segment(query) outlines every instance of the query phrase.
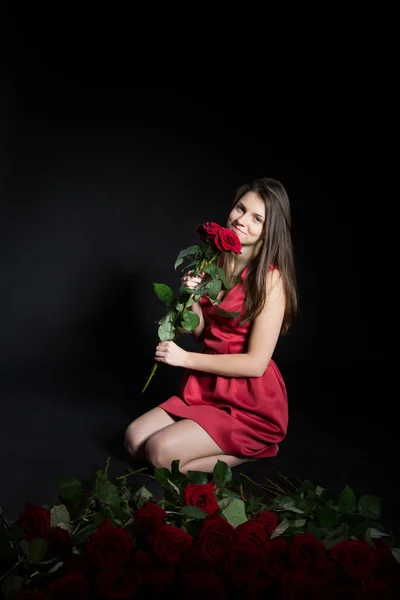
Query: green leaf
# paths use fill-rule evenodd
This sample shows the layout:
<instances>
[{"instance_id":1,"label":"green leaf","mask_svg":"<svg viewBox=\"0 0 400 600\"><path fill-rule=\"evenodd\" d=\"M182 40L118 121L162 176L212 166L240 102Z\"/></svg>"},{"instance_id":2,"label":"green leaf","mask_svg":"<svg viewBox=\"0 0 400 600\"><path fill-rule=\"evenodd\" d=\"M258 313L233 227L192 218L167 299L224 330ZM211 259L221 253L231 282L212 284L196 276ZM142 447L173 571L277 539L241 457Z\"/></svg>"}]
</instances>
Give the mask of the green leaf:
<instances>
[{"instance_id":1,"label":"green leaf","mask_svg":"<svg viewBox=\"0 0 400 600\"><path fill-rule=\"evenodd\" d=\"M219 307L216 308L216 309L219 316L226 318L235 318L239 316L240 314L240 312L228 311L226 311L222 309Z\"/></svg>"},{"instance_id":2,"label":"green leaf","mask_svg":"<svg viewBox=\"0 0 400 600\"><path fill-rule=\"evenodd\" d=\"M276 529L271 533L270 539L273 539L281 535L288 529L290 525L290 521L286 518L284 518L278 525Z\"/></svg>"},{"instance_id":3,"label":"green leaf","mask_svg":"<svg viewBox=\"0 0 400 600\"><path fill-rule=\"evenodd\" d=\"M381 516L381 499L373 495L365 495L360 498L358 505L359 510L362 514L371 519L378 520Z\"/></svg>"},{"instance_id":4,"label":"green leaf","mask_svg":"<svg viewBox=\"0 0 400 600\"><path fill-rule=\"evenodd\" d=\"M70 516L69 512L67 508L64 504L62 504L53 507L50 512L51 516L51 527L55 527L61 524L69 525L70 521Z\"/></svg>"},{"instance_id":5,"label":"green leaf","mask_svg":"<svg viewBox=\"0 0 400 600\"><path fill-rule=\"evenodd\" d=\"M232 500L226 508L221 511L226 520L235 528L240 524L246 522L248 519L245 510L245 505L244 501L238 498L233 498Z\"/></svg>"},{"instance_id":6,"label":"green leaf","mask_svg":"<svg viewBox=\"0 0 400 600\"><path fill-rule=\"evenodd\" d=\"M222 285L221 280L209 280L205 286L204 288L207 292L207 297L208 295L210 299L216 300L221 290ZM196 292L197 294L197 289Z\"/></svg>"},{"instance_id":7,"label":"green leaf","mask_svg":"<svg viewBox=\"0 0 400 600\"><path fill-rule=\"evenodd\" d=\"M175 269L181 264L185 261L184 260L183 258L180 258L176 259L176 260L174 264L174 269Z\"/></svg>"},{"instance_id":8,"label":"green leaf","mask_svg":"<svg viewBox=\"0 0 400 600\"><path fill-rule=\"evenodd\" d=\"M226 275L224 270L222 268L218 267L217 266L216 271L217 273L222 282L223 285L225 289L229 289L229 285L226 279Z\"/></svg>"},{"instance_id":9,"label":"green leaf","mask_svg":"<svg viewBox=\"0 0 400 600\"><path fill-rule=\"evenodd\" d=\"M157 482L162 486L166 486L168 483L169 477L171 476L171 472L166 468L162 467L154 469L154 475Z\"/></svg>"},{"instance_id":10,"label":"green leaf","mask_svg":"<svg viewBox=\"0 0 400 600\"><path fill-rule=\"evenodd\" d=\"M78 547L81 543L86 541L98 527L102 522L106 516L101 510L100 512L96 513L90 523L81 529L75 534L72 536L74 545Z\"/></svg>"},{"instance_id":11,"label":"green leaf","mask_svg":"<svg viewBox=\"0 0 400 600\"><path fill-rule=\"evenodd\" d=\"M158 329L158 336L161 341L166 341L173 340L175 337L176 329L174 323L175 316L175 312L173 311L169 313L162 319L160 327Z\"/></svg>"},{"instance_id":12,"label":"green leaf","mask_svg":"<svg viewBox=\"0 0 400 600\"><path fill-rule=\"evenodd\" d=\"M159 283L153 283L153 287L154 291L159 299L163 302L169 307L172 306L174 299L174 294L171 288L167 285Z\"/></svg>"},{"instance_id":13,"label":"green leaf","mask_svg":"<svg viewBox=\"0 0 400 600\"><path fill-rule=\"evenodd\" d=\"M192 471L188 470L186 475L188 479L191 483L202 484L208 483L209 479L208 473L204 472L196 471Z\"/></svg>"},{"instance_id":14,"label":"green leaf","mask_svg":"<svg viewBox=\"0 0 400 600\"><path fill-rule=\"evenodd\" d=\"M73 502L80 500L83 494L83 488L82 484L78 479L71 477L62 476L57 480L59 491L59 496L64 499Z\"/></svg>"},{"instance_id":15,"label":"green leaf","mask_svg":"<svg viewBox=\"0 0 400 600\"><path fill-rule=\"evenodd\" d=\"M392 546L391 551L393 555L399 564L400 562L400 548L394 547L393 548Z\"/></svg>"},{"instance_id":16,"label":"green leaf","mask_svg":"<svg viewBox=\"0 0 400 600\"><path fill-rule=\"evenodd\" d=\"M339 524L339 517L338 513L334 509L327 507L321 507L318 509L319 525L324 528L328 528L335 527Z\"/></svg>"},{"instance_id":17,"label":"green leaf","mask_svg":"<svg viewBox=\"0 0 400 600\"><path fill-rule=\"evenodd\" d=\"M129 512L124 508L119 505L114 506L109 506L108 511L113 522L122 527L130 520L132 516L130 512Z\"/></svg>"},{"instance_id":18,"label":"green leaf","mask_svg":"<svg viewBox=\"0 0 400 600\"><path fill-rule=\"evenodd\" d=\"M111 482L99 471L97 477L94 487L93 491L93 495L102 503L110 506L120 504L121 500L117 486Z\"/></svg>"},{"instance_id":19,"label":"green leaf","mask_svg":"<svg viewBox=\"0 0 400 600\"><path fill-rule=\"evenodd\" d=\"M353 491L350 487L346 486L341 493L339 499L339 512L344 513L355 512L357 505L357 500L355 495Z\"/></svg>"},{"instance_id":20,"label":"green leaf","mask_svg":"<svg viewBox=\"0 0 400 600\"><path fill-rule=\"evenodd\" d=\"M207 512L197 508L197 507L189 505L185 505L179 512L183 515L191 518L200 519L204 519L208 516Z\"/></svg>"},{"instance_id":21,"label":"green leaf","mask_svg":"<svg viewBox=\"0 0 400 600\"><path fill-rule=\"evenodd\" d=\"M199 246L198 245L194 245L180 251L176 260L183 258L183 259L188 257L189 256L193 256L198 252L199 248Z\"/></svg>"},{"instance_id":22,"label":"green leaf","mask_svg":"<svg viewBox=\"0 0 400 600\"><path fill-rule=\"evenodd\" d=\"M348 538L348 529L347 524L343 523L338 526L332 529L328 530L322 540L326 548L331 548L335 545L341 541Z\"/></svg>"},{"instance_id":23,"label":"green leaf","mask_svg":"<svg viewBox=\"0 0 400 600\"><path fill-rule=\"evenodd\" d=\"M308 521L306 531L312 535L318 540L322 541L322 533L320 529L321 528L318 528L316 524L311 521Z\"/></svg>"},{"instance_id":24,"label":"green leaf","mask_svg":"<svg viewBox=\"0 0 400 600\"><path fill-rule=\"evenodd\" d=\"M183 317L181 321L181 327L189 331L193 331L195 329L199 326L200 320L199 316L195 313L194 312L185 310L184 314L183 312Z\"/></svg>"},{"instance_id":25,"label":"green leaf","mask_svg":"<svg viewBox=\"0 0 400 600\"><path fill-rule=\"evenodd\" d=\"M153 494L144 486L142 486L134 493L133 498L135 505L138 509L143 507L142 506L146 503L144 502L150 501L153 496Z\"/></svg>"},{"instance_id":26,"label":"green leaf","mask_svg":"<svg viewBox=\"0 0 400 600\"><path fill-rule=\"evenodd\" d=\"M28 559L27 559L29 563L37 563L41 561L45 558L47 551L48 547L48 543L45 539L41 538L32 538L30 541L28 555Z\"/></svg>"},{"instance_id":27,"label":"green leaf","mask_svg":"<svg viewBox=\"0 0 400 600\"><path fill-rule=\"evenodd\" d=\"M220 460L218 460L213 470L213 480L216 485L223 487L232 480L232 472L230 468L227 464Z\"/></svg>"},{"instance_id":28,"label":"green leaf","mask_svg":"<svg viewBox=\"0 0 400 600\"><path fill-rule=\"evenodd\" d=\"M1 597L5 600L11 600L15 597L18 592L22 591L25 585L25 581L24 578L18 575L12 574L6 578L2 584L1 589Z\"/></svg>"}]
</instances>

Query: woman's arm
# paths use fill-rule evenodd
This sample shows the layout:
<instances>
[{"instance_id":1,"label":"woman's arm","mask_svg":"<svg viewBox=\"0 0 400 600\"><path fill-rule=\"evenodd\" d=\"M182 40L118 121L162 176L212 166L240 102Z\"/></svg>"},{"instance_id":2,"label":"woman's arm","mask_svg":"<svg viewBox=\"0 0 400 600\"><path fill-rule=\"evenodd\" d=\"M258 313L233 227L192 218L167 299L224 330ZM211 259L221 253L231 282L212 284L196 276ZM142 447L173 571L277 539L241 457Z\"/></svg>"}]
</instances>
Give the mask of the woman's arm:
<instances>
[{"instance_id":1,"label":"woman's arm","mask_svg":"<svg viewBox=\"0 0 400 600\"><path fill-rule=\"evenodd\" d=\"M267 296L265 304L262 311L255 320L251 330L247 352L240 354L227 354L221 355L186 352L184 358L182 366L190 369L202 371L222 376L233 377L259 377L264 373L274 352L279 336L283 320L285 305L285 297L281 278L278 271L274 270L268 273L266 282Z\"/></svg>"}]
</instances>

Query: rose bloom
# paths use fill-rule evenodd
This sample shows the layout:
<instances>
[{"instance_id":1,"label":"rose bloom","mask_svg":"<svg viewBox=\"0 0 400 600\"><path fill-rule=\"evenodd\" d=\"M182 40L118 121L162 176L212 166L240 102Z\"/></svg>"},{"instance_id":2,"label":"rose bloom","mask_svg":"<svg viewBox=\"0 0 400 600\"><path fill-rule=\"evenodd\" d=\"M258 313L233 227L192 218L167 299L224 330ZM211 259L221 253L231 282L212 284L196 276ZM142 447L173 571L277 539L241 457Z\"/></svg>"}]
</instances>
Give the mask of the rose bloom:
<instances>
[{"instance_id":1,"label":"rose bloom","mask_svg":"<svg viewBox=\"0 0 400 600\"><path fill-rule=\"evenodd\" d=\"M135 512L134 519L134 531L136 535L147 537L151 535L159 526L166 524L166 511L162 507L151 501L146 501L144 505Z\"/></svg>"},{"instance_id":2,"label":"rose bloom","mask_svg":"<svg viewBox=\"0 0 400 600\"><path fill-rule=\"evenodd\" d=\"M278 518L277 514L270 510L267 510L256 513L253 517L252 520L262 525L266 532L269 538L278 525Z\"/></svg>"},{"instance_id":3,"label":"rose bloom","mask_svg":"<svg viewBox=\"0 0 400 600\"><path fill-rule=\"evenodd\" d=\"M23 527L26 532L24 538L28 541L35 537L41 538L45 538L46 535L50 528L51 520L51 514L50 510L38 505L33 504L29 502L26 502L23 510L19 517L17 524Z\"/></svg>"},{"instance_id":4,"label":"rose bloom","mask_svg":"<svg viewBox=\"0 0 400 600\"><path fill-rule=\"evenodd\" d=\"M283 575L281 583L281 596L282 600L301 600L305 599L310 600L323 600L318 587L311 578L306 574L298 572L288 572Z\"/></svg>"},{"instance_id":5,"label":"rose bloom","mask_svg":"<svg viewBox=\"0 0 400 600\"><path fill-rule=\"evenodd\" d=\"M157 594L161 594L161 591L165 591L175 578L175 573L173 569L165 564L161 564L151 553L145 550L138 550L135 554L127 571L128 575L133 582L136 590L147 590L151 590Z\"/></svg>"},{"instance_id":6,"label":"rose bloom","mask_svg":"<svg viewBox=\"0 0 400 600\"><path fill-rule=\"evenodd\" d=\"M228 594L227 586L224 579L210 567L208 571L197 573L193 572L183 573L179 581L179 589L181 592L180 598L187 598L191 600L205 600L205 597L214 598L221 600L229 600L230 596Z\"/></svg>"},{"instance_id":7,"label":"rose bloom","mask_svg":"<svg viewBox=\"0 0 400 600\"><path fill-rule=\"evenodd\" d=\"M90 600L91 596L91 586L89 582L85 577L83 573L79 571L75 571L63 577L57 579L49 585L46 591L49 600Z\"/></svg>"},{"instance_id":8,"label":"rose bloom","mask_svg":"<svg viewBox=\"0 0 400 600\"><path fill-rule=\"evenodd\" d=\"M241 254L241 243L237 235L232 231L226 228L220 229L214 239L214 243L218 250L223 251L232 252L237 254Z\"/></svg>"},{"instance_id":9,"label":"rose bloom","mask_svg":"<svg viewBox=\"0 0 400 600\"><path fill-rule=\"evenodd\" d=\"M199 534L199 541L203 556L205 561L209 563L217 563L225 556L233 545L235 532L234 527L221 516L217 514L214 514L204 519Z\"/></svg>"},{"instance_id":10,"label":"rose bloom","mask_svg":"<svg viewBox=\"0 0 400 600\"><path fill-rule=\"evenodd\" d=\"M309 533L303 533L301 534L294 534L290 541L288 546L289 556L290 559L294 565L305 568L310 567L318 567L324 563L326 559L326 550L324 544Z\"/></svg>"},{"instance_id":11,"label":"rose bloom","mask_svg":"<svg viewBox=\"0 0 400 600\"><path fill-rule=\"evenodd\" d=\"M72 537L69 531L60 527L53 527L49 529L45 539L48 543L47 557L53 557L59 554L71 554L73 545Z\"/></svg>"},{"instance_id":12,"label":"rose bloom","mask_svg":"<svg viewBox=\"0 0 400 600\"><path fill-rule=\"evenodd\" d=\"M398 583L400 579L400 566L388 546L380 546L376 551L377 566L373 576L374 580L389 585L394 585Z\"/></svg>"},{"instance_id":13,"label":"rose bloom","mask_svg":"<svg viewBox=\"0 0 400 600\"><path fill-rule=\"evenodd\" d=\"M96 598L108 600L116 600L131 599L136 592L133 582L130 580L122 569L114 569L105 569L97 573L93 578L93 586Z\"/></svg>"},{"instance_id":14,"label":"rose bloom","mask_svg":"<svg viewBox=\"0 0 400 600\"><path fill-rule=\"evenodd\" d=\"M154 537L152 540L152 549L156 557L162 561L172 566L178 563L183 553L190 548L193 540L192 536L185 532L183 529L168 524L160 527L154 532Z\"/></svg>"},{"instance_id":15,"label":"rose bloom","mask_svg":"<svg viewBox=\"0 0 400 600\"><path fill-rule=\"evenodd\" d=\"M49 600L48 596L43 592L39 591L36 592L32 591L20 591L14 596L13 600Z\"/></svg>"},{"instance_id":16,"label":"rose bloom","mask_svg":"<svg viewBox=\"0 0 400 600\"><path fill-rule=\"evenodd\" d=\"M244 587L250 584L253 579L258 575L258 566L256 554L257 550L256 546L252 543L243 541L235 544L231 547L224 561L224 569L229 581L233 582L233 584L239 587Z\"/></svg>"},{"instance_id":17,"label":"rose bloom","mask_svg":"<svg viewBox=\"0 0 400 600\"><path fill-rule=\"evenodd\" d=\"M112 567L116 568L125 566L131 558L134 543L132 538L128 531L124 528L114 527L108 519L105 519L94 533L90 537L86 547L86 553L90 561L97 566L101 568L105 567L108 568Z\"/></svg>"},{"instance_id":18,"label":"rose bloom","mask_svg":"<svg viewBox=\"0 0 400 600\"><path fill-rule=\"evenodd\" d=\"M379 582L368 582L358 589L354 590L350 600L398 600L398 596L395 591L384 584Z\"/></svg>"},{"instance_id":19,"label":"rose bloom","mask_svg":"<svg viewBox=\"0 0 400 600\"><path fill-rule=\"evenodd\" d=\"M217 512L219 508L214 492L214 483L211 481L205 484L197 484L189 483L184 490L184 500L186 505L194 506L210 514Z\"/></svg>"},{"instance_id":20,"label":"rose bloom","mask_svg":"<svg viewBox=\"0 0 400 600\"><path fill-rule=\"evenodd\" d=\"M372 576L377 566L378 562L378 558L376 550L370 546L363 540L343 540L334 546L331 550L331 556L346 572L350 577L357 580L364 581Z\"/></svg>"},{"instance_id":21,"label":"rose bloom","mask_svg":"<svg viewBox=\"0 0 400 600\"><path fill-rule=\"evenodd\" d=\"M227 228L221 226L214 222L207 222L197 226L196 230L197 230L201 238L211 241L219 251L225 251L240 254L242 246L239 237L232 231Z\"/></svg>"},{"instance_id":22,"label":"rose bloom","mask_svg":"<svg viewBox=\"0 0 400 600\"><path fill-rule=\"evenodd\" d=\"M282 574L288 570L288 562L289 564L287 549L287 541L282 538L276 538L267 541L264 545L258 548L257 559L260 569L273 579L279 578Z\"/></svg>"},{"instance_id":23,"label":"rose bloom","mask_svg":"<svg viewBox=\"0 0 400 600\"><path fill-rule=\"evenodd\" d=\"M267 534L265 529L261 523L252 520L248 520L243 523L239 524L235 529L235 542L250 542L257 547L262 545L266 542L267 538Z\"/></svg>"},{"instance_id":24,"label":"rose bloom","mask_svg":"<svg viewBox=\"0 0 400 600\"><path fill-rule=\"evenodd\" d=\"M199 234L201 238L209 240L213 240L217 234L221 227L220 225L214 222L204 222L206 223L199 224L196 228L196 230Z\"/></svg>"}]
</instances>

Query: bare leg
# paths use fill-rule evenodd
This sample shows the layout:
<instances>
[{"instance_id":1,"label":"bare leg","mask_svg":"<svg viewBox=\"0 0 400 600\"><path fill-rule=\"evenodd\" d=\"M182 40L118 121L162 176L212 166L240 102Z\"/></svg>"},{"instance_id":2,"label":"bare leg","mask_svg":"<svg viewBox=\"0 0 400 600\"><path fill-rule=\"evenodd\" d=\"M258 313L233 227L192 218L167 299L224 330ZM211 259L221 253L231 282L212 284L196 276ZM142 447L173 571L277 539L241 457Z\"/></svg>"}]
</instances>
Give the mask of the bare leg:
<instances>
[{"instance_id":1,"label":"bare leg","mask_svg":"<svg viewBox=\"0 0 400 600\"><path fill-rule=\"evenodd\" d=\"M165 467L170 469L172 461L179 460L179 465L182 472L189 470L198 470L211 473L218 459L224 461L230 466L235 466L248 461L245 459L226 455L223 451L202 427L190 419L183 419L159 430L158 432L149 437L145 445L146 458L155 467Z\"/></svg>"},{"instance_id":2,"label":"bare leg","mask_svg":"<svg viewBox=\"0 0 400 600\"><path fill-rule=\"evenodd\" d=\"M176 422L172 417L167 414L164 410L158 407L156 407L142 415L130 423L125 432L125 447L128 453L135 458L140 460L145 458L144 446L149 437L166 427Z\"/></svg>"}]
</instances>

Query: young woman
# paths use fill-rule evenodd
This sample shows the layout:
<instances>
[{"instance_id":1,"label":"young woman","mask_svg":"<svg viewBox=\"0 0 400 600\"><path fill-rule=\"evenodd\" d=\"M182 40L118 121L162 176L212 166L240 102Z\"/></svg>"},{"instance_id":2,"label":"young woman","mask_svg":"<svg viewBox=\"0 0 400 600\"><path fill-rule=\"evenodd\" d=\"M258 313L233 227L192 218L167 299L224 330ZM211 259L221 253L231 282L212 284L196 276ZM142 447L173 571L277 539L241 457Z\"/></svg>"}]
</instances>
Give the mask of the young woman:
<instances>
[{"instance_id":1,"label":"young woman","mask_svg":"<svg viewBox=\"0 0 400 600\"><path fill-rule=\"evenodd\" d=\"M242 245L242 254L221 253L221 265L225 270L231 289L221 293L219 306L225 311L241 312L234 319L219 315L217 306L204 296L191 307L200 317L199 326L192 332L195 339L204 341L204 352L185 351L173 341L159 342L156 348L155 359L166 364L186 368L179 393L133 421L127 428L125 435L126 450L135 458L146 458L153 467L171 467L172 460L179 460L180 470L185 473L189 470L212 472L217 461L222 460L232 468L250 460L275 456L280 442L285 438L288 422L288 404L285 384L272 356L280 335L287 333L297 313L298 301L291 235L291 213L287 192L280 181L270 178L261 178L238 188L226 226L236 233ZM201 279L190 273L181 279L188 288L195 289Z\"/></svg>"}]
</instances>

